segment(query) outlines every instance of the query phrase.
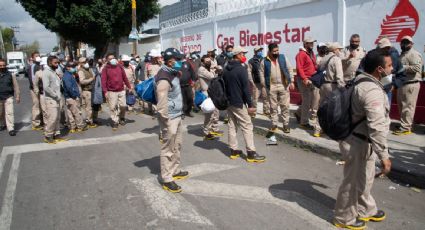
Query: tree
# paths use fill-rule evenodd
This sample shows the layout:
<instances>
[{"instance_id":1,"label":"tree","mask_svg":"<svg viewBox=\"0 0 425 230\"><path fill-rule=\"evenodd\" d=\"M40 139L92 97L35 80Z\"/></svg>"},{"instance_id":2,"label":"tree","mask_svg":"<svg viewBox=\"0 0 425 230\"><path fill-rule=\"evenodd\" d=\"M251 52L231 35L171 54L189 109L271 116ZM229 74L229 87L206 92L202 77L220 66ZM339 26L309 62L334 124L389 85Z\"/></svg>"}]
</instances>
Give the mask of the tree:
<instances>
[{"instance_id":1,"label":"tree","mask_svg":"<svg viewBox=\"0 0 425 230\"><path fill-rule=\"evenodd\" d=\"M93 0L89 1L85 0L15 0L35 19L42 24L49 30L57 33L65 39L77 42L82 42L87 43L96 48L95 56L100 56L106 53L108 42L118 42L120 38L129 34L131 30L131 0ZM137 12L137 28L142 23L146 22L159 13L160 8L157 0L136 0Z\"/></svg>"},{"instance_id":2,"label":"tree","mask_svg":"<svg viewBox=\"0 0 425 230\"><path fill-rule=\"evenodd\" d=\"M21 45L19 50L26 53L28 58L29 57L30 57L33 52L39 52L40 45L38 41L37 40L28 45Z\"/></svg>"},{"instance_id":3,"label":"tree","mask_svg":"<svg viewBox=\"0 0 425 230\"><path fill-rule=\"evenodd\" d=\"M6 52L12 51L14 49L13 45L13 41L12 40L14 36L14 30L11 28L5 27L7 28L0 28L2 31L2 35L5 51Z\"/></svg>"}]
</instances>

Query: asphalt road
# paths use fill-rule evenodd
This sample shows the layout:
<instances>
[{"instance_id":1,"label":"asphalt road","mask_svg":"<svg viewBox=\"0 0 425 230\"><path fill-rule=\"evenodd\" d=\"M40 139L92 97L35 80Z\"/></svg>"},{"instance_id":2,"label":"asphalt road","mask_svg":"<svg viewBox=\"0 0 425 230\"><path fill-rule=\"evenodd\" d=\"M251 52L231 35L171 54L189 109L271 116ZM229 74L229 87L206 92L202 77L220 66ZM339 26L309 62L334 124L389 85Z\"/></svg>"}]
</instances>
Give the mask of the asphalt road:
<instances>
[{"instance_id":1,"label":"asphalt road","mask_svg":"<svg viewBox=\"0 0 425 230\"><path fill-rule=\"evenodd\" d=\"M22 103L15 107L18 135L12 138L5 132L0 132L0 147L2 151L0 158L0 229L44 229L245 229L333 229L329 222L331 218L337 190L342 177L342 168L326 157L281 143L277 146L266 146L264 137L254 136L258 152L267 156L267 162L260 164L249 164L241 159L233 160L228 159L226 135L218 140L204 141L201 134L202 114L197 114L195 118L186 118L183 122L185 126L182 156L182 166L190 171L191 177L178 183L184 188L182 194L171 194L162 190L157 181L159 170L159 147L157 122L149 116L132 114L127 116L129 123L114 133L107 124L108 110L105 105L101 116L106 125L82 133L69 135L70 141L54 145L43 144L41 132L30 130L31 100L29 96L27 79L21 78ZM398 184L387 179L377 179L374 185L373 194L380 208L387 212L387 220L381 223L368 223L369 229L423 229L424 223L425 197L423 191L416 191L410 187ZM221 129L227 132L227 127L222 124ZM245 144L240 136L240 147Z\"/></svg>"}]
</instances>

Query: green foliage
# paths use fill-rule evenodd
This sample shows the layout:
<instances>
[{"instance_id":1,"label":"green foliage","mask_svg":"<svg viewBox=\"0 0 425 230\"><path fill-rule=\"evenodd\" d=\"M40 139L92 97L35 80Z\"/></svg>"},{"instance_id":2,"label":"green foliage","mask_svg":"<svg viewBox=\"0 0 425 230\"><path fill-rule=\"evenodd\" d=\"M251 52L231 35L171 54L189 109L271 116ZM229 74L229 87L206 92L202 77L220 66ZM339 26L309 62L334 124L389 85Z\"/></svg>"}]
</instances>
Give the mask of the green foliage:
<instances>
[{"instance_id":1,"label":"green foliage","mask_svg":"<svg viewBox=\"0 0 425 230\"><path fill-rule=\"evenodd\" d=\"M58 34L67 40L84 42L96 47L96 51L99 55L99 49L104 49L109 42L117 42L120 38L129 34L131 30L131 0L15 0L20 3L29 14L49 30ZM160 9L157 0L136 0L137 12L137 26L149 20L159 13Z\"/></svg>"},{"instance_id":2,"label":"green foliage","mask_svg":"<svg viewBox=\"0 0 425 230\"><path fill-rule=\"evenodd\" d=\"M28 58L29 57L30 57L33 52L39 52L40 45L38 41L37 40L32 43L27 45L21 45L19 49L20 50L26 53Z\"/></svg>"},{"instance_id":3,"label":"green foliage","mask_svg":"<svg viewBox=\"0 0 425 230\"><path fill-rule=\"evenodd\" d=\"M6 52L12 51L13 50L13 46L12 39L14 37L14 33L13 29L7 27L5 28L0 28L2 31L2 35L5 51Z\"/></svg>"}]
</instances>

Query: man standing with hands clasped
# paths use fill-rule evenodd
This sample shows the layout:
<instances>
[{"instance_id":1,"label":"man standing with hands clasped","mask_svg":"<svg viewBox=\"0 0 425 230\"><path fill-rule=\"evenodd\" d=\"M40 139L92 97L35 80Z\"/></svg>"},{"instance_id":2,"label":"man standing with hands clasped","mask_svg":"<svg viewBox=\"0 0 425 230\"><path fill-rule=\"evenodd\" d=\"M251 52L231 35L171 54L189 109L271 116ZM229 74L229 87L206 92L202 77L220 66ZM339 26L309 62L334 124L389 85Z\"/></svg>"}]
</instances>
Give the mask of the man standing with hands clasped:
<instances>
[{"instance_id":1,"label":"man standing with hands clasped","mask_svg":"<svg viewBox=\"0 0 425 230\"><path fill-rule=\"evenodd\" d=\"M242 153L242 151L238 149L238 145L236 133L237 131L237 126L239 126L242 132L246 145L247 155L246 162L253 162L257 163L265 161L265 156L262 156L257 153L254 145L253 134L253 125L250 116L256 115L256 109L253 105L249 91L248 75L247 68L241 64L245 63L247 59L245 55L248 51L239 46L233 49L233 59L229 61L225 68L224 67L223 77L226 87L226 94L229 101L229 106L227 109L229 119L228 128L229 128L228 135L230 151L230 159L237 159Z\"/></svg>"}]
</instances>

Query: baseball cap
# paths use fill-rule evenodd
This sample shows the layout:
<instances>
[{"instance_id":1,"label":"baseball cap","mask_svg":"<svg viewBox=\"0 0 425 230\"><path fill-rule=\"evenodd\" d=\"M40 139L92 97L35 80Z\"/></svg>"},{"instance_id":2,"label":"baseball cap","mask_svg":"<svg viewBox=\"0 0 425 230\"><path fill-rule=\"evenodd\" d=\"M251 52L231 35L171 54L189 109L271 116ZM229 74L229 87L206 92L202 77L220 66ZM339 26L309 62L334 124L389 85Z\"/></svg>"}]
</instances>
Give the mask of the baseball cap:
<instances>
[{"instance_id":1,"label":"baseball cap","mask_svg":"<svg viewBox=\"0 0 425 230\"><path fill-rule=\"evenodd\" d=\"M179 59L185 58L184 57L184 56L180 51L175 48L168 48L164 51L164 55L163 56L165 61L166 61L172 58Z\"/></svg>"},{"instance_id":2,"label":"baseball cap","mask_svg":"<svg viewBox=\"0 0 425 230\"><path fill-rule=\"evenodd\" d=\"M85 62L88 60L84 57L80 57L78 61L81 63Z\"/></svg>"},{"instance_id":3,"label":"baseball cap","mask_svg":"<svg viewBox=\"0 0 425 230\"><path fill-rule=\"evenodd\" d=\"M239 46L238 46L236 47L232 50L232 52L235 56L236 55L240 53L247 53L247 49L246 51L243 47Z\"/></svg>"},{"instance_id":4,"label":"baseball cap","mask_svg":"<svg viewBox=\"0 0 425 230\"><path fill-rule=\"evenodd\" d=\"M411 36L406 36L408 35L404 36L403 36L401 40L401 41L406 40L407 40L413 43L413 40Z\"/></svg>"},{"instance_id":5,"label":"baseball cap","mask_svg":"<svg viewBox=\"0 0 425 230\"><path fill-rule=\"evenodd\" d=\"M257 46L254 48L254 52L256 52L260 50L263 50L263 47Z\"/></svg>"},{"instance_id":6,"label":"baseball cap","mask_svg":"<svg viewBox=\"0 0 425 230\"><path fill-rule=\"evenodd\" d=\"M318 41L314 39L313 38L309 36L307 37L302 41L305 43L310 43Z\"/></svg>"},{"instance_id":7,"label":"baseball cap","mask_svg":"<svg viewBox=\"0 0 425 230\"><path fill-rule=\"evenodd\" d=\"M341 45L337 42L332 42L334 43L329 43L327 46L329 50L342 49L343 49L343 46Z\"/></svg>"},{"instance_id":8,"label":"baseball cap","mask_svg":"<svg viewBox=\"0 0 425 230\"><path fill-rule=\"evenodd\" d=\"M319 42L317 46L320 47L327 47L327 44L322 42L320 42L320 44Z\"/></svg>"},{"instance_id":9,"label":"baseball cap","mask_svg":"<svg viewBox=\"0 0 425 230\"><path fill-rule=\"evenodd\" d=\"M387 38L385 37L381 39L378 42L378 47L382 49L383 48L388 47L392 47L390 40Z\"/></svg>"}]
</instances>

